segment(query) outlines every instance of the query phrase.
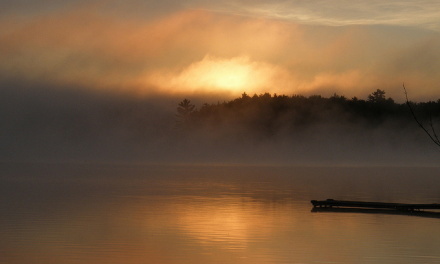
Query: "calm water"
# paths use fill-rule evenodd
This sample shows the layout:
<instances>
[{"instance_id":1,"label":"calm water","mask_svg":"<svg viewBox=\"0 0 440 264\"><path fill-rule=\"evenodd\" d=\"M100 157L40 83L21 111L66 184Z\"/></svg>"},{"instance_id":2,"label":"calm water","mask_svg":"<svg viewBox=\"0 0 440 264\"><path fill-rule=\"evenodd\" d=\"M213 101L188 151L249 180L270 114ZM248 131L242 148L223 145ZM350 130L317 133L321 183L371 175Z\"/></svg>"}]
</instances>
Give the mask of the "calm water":
<instances>
[{"instance_id":1,"label":"calm water","mask_svg":"<svg viewBox=\"0 0 440 264\"><path fill-rule=\"evenodd\" d=\"M216 263L440 263L440 218L399 215L327 212L313 213L310 200L326 198L393 202L430 203L440 202L440 168L314 168L211 166L119 166L2 164L0 182L0 263L30 263L37 264L82 263L86 264L105 263L205 264Z\"/></svg>"}]
</instances>

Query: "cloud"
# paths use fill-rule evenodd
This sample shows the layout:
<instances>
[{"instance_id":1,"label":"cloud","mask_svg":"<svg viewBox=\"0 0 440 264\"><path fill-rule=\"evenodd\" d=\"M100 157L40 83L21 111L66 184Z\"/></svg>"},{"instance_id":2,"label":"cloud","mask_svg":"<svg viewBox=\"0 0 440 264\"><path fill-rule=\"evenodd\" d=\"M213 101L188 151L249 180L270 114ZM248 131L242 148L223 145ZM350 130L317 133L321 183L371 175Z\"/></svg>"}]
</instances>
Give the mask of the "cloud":
<instances>
[{"instance_id":1,"label":"cloud","mask_svg":"<svg viewBox=\"0 0 440 264\"><path fill-rule=\"evenodd\" d=\"M101 86L109 86L126 82L150 64L163 60L161 55L171 49L174 44L179 32L190 24L196 19L203 20L203 14L195 12L173 15L151 21L143 21L117 18L110 16L100 15L94 10L80 8L73 10L41 16L23 21L18 18L14 20L7 20L2 26L7 33L0 35L0 53L4 59L0 64L0 76L11 76L15 75L32 79L46 78L51 80L65 82L79 82Z\"/></svg>"},{"instance_id":2,"label":"cloud","mask_svg":"<svg viewBox=\"0 0 440 264\"><path fill-rule=\"evenodd\" d=\"M3 33L0 37L0 53L4 59L0 63L0 77L6 78L13 76L33 80L45 79L49 81L74 83L100 87L124 86L128 87L137 84L145 71L154 70L159 67L170 68L188 65L205 54L210 53L231 57L240 54L252 54L260 58L271 58L287 44L292 35L287 26L281 23L255 19L251 20L238 17L218 16L208 12L199 10L191 10L171 14L150 20L128 19L100 14L93 9L82 7L68 11L35 17L23 21L18 18L5 20L1 27Z\"/></svg>"},{"instance_id":3,"label":"cloud","mask_svg":"<svg viewBox=\"0 0 440 264\"><path fill-rule=\"evenodd\" d=\"M12 14L31 15L55 12L74 8L80 5L86 9L91 7L101 13L111 13L112 15L139 18L164 16L164 15L190 9L202 9L230 15L238 15L274 19L279 19L298 22L304 24L328 25L335 26L358 25L383 25L418 26L439 31L440 3L435 0L409 0L401 1L397 0L385 1L376 0L362 1L339 0L329 1L321 0L313 1L291 0L230 0L220 1L198 0L177 1L173 0L153 1L131 0L124 1L108 0L104 1L96 0L89 1L67 0L58 1L52 0L37 0L33 1L21 0L2 2L3 11L0 17Z\"/></svg>"},{"instance_id":4,"label":"cloud","mask_svg":"<svg viewBox=\"0 0 440 264\"><path fill-rule=\"evenodd\" d=\"M363 97L373 89L394 89L399 95L402 81L424 89L417 92L425 98L438 96L438 85L440 78L438 73L439 43L439 33L407 27L385 26L348 26L308 25L263 15L241 16L223 12L211 12L209 3L199 2L187 2L188 7L197 6L206 9L189 9L152 16L128 16L129 9L118 12L115 8L102 8L102 4L81 5L27 17L11 15L0 19L0 79L16 79L34 82L87 87L104 90L115 89L138 93L177 93L205 91L211 88L213 93L224 91L255 93L328 93L338 92L349 97L354 96ZM304 10L304 16L311 16L312 3L294 2L277 2L279 10ZM249 5L257 15L257 8L264 7L268 13L275 4L261 1ZM355 2L359 5L347 4L347 8L361 8L361 3ZM241 7L244 2L235 1L228 4ZM337 11L328 7L328 15ZM370 9L380 4L372 1ZM315 10L319 14L322 7Z\"/></svg>"},{"instance_id":5,"label":"cloud","mask_svg":"<svg viewBox=\"0 0 440 264\"><path fill-rule=\"evenodd\" d=\"M385 2L380 0L364 1L350 1L346 0L328 1L306 1L296 0L284 1L280 0L276 1L253 1L252 3L244 0L226 1L209 6L214 10L222 12L232 12L238 14L261 17L266 17L294 21L302 23L335 26L358 25L383 25L418 26L434 30L439 31L440 3L434 0L413 1L413 0L402 1L394 0Z\"/></svg>"}]
</instances>

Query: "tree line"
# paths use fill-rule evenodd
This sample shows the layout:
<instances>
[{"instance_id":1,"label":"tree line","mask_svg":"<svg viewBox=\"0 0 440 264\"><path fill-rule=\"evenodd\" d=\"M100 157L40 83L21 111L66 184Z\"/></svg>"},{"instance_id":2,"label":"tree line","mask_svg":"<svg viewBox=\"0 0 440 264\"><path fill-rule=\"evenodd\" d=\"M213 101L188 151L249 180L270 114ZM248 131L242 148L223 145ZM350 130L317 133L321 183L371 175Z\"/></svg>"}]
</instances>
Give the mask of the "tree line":
<instances>
[{"instance_id":1,"label":"tree line","mask_svg":"<svg viewBox=\"0 0 440 264\"><path fill-rule=\"evenodd\" d=\"M365 99L360 99L356 97L349 99L344 96L336 94L329 97L314 95L309 96L297 95L287 96L267 93L250 96L244 93L238 98L220 103L210 104L206 103L197 108L190 100L186 99L179 103L176 116L176 126L180 129L190 130L203 128L214 129L240 127L247 130L267 135L275 134L280 131L289 132L298 131L317 124L349 125L354 126L361 125L368 128L373 128L381 126L385 123L393 123L396 128L415 125L410 110L412 109L420 122L431 122L440 118L440 99L436 101L420 102L397 103L391 98L386 96L385 90L376 89Z\"/></svg>"}]
</instances>

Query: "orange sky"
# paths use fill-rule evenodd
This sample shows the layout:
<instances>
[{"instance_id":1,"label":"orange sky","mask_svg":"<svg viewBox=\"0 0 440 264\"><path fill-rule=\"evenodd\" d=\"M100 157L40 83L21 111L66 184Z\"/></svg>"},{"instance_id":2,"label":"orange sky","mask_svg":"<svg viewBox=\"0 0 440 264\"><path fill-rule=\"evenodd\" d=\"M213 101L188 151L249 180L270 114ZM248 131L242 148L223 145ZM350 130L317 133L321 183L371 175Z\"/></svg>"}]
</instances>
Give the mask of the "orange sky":
<instances>
[{"instance_id":1,"label":"orange sky","mask_svg":"<svg viewBox=\"0 0 440 264\"><path fill-rule=\"evenodd\" d=\"M437 2L423 1L389 2L386 8L377 1L366 1L349 4L339 0L329 7L327 2L311 1L307 4L300 1L283 1L275 5L267 1L229 1L216 5L201 1L189 1L185 4L168 0L163 3L150 4L135 0L126 1L125 5L112 0L89 3L66 1L65 2L43 1L33 9L24 5L5 4L5 13L0 16L0 80L6 80L10 78L59 86L82 86L104 90L119 90L144 94L160 93L184 95L194 93L223 93L228 96L238 96L242 93L315 94L330 95L334 93L364 98L372 91L378 88L387 90L387 95L397 99L403 99L402 85L404 81L414 100L438 99L440 95L440 19L430 6ZM416 5L418 10L408 9Z\"/></svg>"}]
</instances>

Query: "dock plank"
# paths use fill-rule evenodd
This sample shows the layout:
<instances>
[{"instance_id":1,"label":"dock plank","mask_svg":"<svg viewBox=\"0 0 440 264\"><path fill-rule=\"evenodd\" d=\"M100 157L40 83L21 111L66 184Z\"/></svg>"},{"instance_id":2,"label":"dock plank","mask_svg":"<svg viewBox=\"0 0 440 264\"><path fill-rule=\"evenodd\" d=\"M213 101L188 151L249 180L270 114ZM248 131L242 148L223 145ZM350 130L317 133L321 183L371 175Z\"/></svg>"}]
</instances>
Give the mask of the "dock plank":
<instances>
[{"instance_id":1,"label":"dock plank","mask_svg":"<svg viewBox=\"0 0 440 264\"><path fill-rule=\"evenodd\" d=\"M347 208L361 208L384 209L392 209L402 211L430 210L440 209L440 204L418 204L396 203L374 202L352 201L346 201L340 200L328 199L320 201L316 200L312 200L313 207L326 208L338 207Z\"/></svg>"}]
</instances>

